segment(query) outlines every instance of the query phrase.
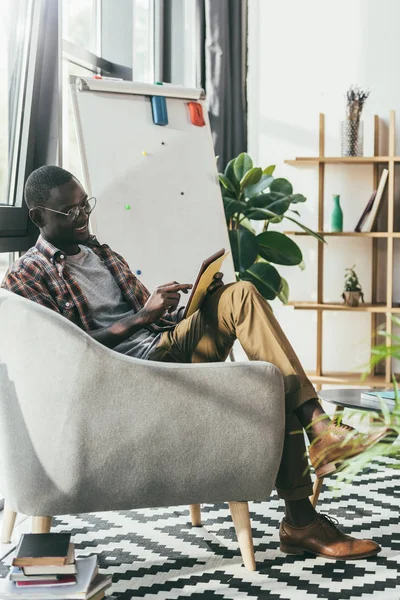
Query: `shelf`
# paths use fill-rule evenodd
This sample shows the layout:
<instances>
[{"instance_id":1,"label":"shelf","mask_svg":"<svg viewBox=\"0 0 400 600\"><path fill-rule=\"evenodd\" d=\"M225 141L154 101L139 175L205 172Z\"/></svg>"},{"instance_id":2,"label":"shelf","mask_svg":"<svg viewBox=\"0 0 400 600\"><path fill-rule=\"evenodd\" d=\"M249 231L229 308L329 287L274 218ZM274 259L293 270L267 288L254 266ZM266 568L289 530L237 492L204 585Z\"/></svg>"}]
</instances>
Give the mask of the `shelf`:
<instances>
[{"instance_id":1,"label":"shelf","mask_svg":"<svg viewBox=\"0 0 400 600\"><path fill-rule=\"evenodd\" d=\"M383 238L387 238L391 237L396 238L400 238L400 232L356 232L352 231L346 232L331 232L319 231L315 232L322 236L329 236L348 237ZM310 234L304 231L285 231L284 233L287 235L295 235L310 236Z\"/></svg>"},{"instance_id":2,"label":"shelf","mask_svg":"<svg viewBox=\"0 0 400 600\"><path fill-rule=\"evenodd\" d=\"M395 112L391 110L389 116L388 133L385 137L386 147L383 151L384 155L378 155L382 140L380 134L382 129L378 115L374 115L372 156L351 157L345 156L327 156L325 144L326 137L324 113L319 115L319 132L314 156L299 156L292 160L284 160L285 164L296 167L317 168L318 173L317 192L318 203L316 229L321 238L315 245L317 264L316 301L290 302L290 306L297 310L313 310L316 318L316 356L315 367L310 376L317 388L330 384L336 387L352 385L357 387L366 386L384 386L390 379L393 360L388 356L383 365L384 375L378 377L370 376L361 383L361 374L324 372L324 321L325 311L350 312L369 314L369 321L365 338L368 347L376 342L376 333L379 317L385 321L386 329L389 333L393 332L394 326L392 320L393 314L400 315L400 305L397 301L394 307L392 300L395 291L394 280L395 268L394 264L395 240L400 238L400 231L394 231L395 185L395 168L400 162L400 156L396 155L396 131ZM326 204L325 178L327 171L325 164L344 166L349 165L369 165L369 171L373 175L372 188L377 190L379 183L381 166L387 167L389 173L387 188L387 194L385 198L387 221L383 227L387 231L357 232L351 231L337 232L323 231L327 226L324 211ZM337 302L324 302L324 275L326 243L336 236L342 240L340 244L334 243L333 248L340 248L352 258L352 254L360 254L365 244L358 244L358 253L348 248L350 239L370 238L376 242L367 244L371 251L371 286L373 294L371 303L353 307L346 306L337 294ZM380 246L378 239L387 241L385 261L378 262ZM390 305L377 303L378 286L385 290L385 297L390 301ZM311 235L297 227L297 231L285 231L288 236ZM340 353L347 339L345 335L342 342L338 344L336 351ZM379 276L385 271L386 278L382 283ZM364 176L368 172L364 169Z\"/></svg>"},{"instance_id":3,"label":"shelf","mask_svg":"<svg viewBox=\"0 0 400 600\"><path fill-rule=\"evenodd\" d=\"M361 304L356 307L347 306L347 305L339 303L328 303L306 302L301 301L297 302L293 301L288 303L288 305L300 310L319 310L342 311L352 311L376 313L400 313L400 306L388 307L383 304L376 305L368 304Z\"/></svg>"},{"instance_id":4,"label":"shelf","mask_svg":"<svg viewBox=\"0 0 400 600\"><path fill-rule=\"evenodd\" d=\"M293 160L284 160L285 164L296 166L318 164L366 164L364 165L381 163L382 164L392 161L396 163L400 162L400 156L395 156L391 157L387 156L375 156L371 157L298 157Z\"/></svg>"},{"instance_id":5,"label":"shelf","mask_svg":"<svg viewBox=\"0 0 400 600\"><path fill-rule=\"evenodd\" d=\"M350 385L362 387L364 386L375 387L392 387L392 382L385 382L385 375L368 375L362 382L361 378L363 373L339 372L326 372L322 375L318 376L311 373L306 373L312 383L320 385L336 385L340 386L345 385Z\"/></svg>"}]
</instances>

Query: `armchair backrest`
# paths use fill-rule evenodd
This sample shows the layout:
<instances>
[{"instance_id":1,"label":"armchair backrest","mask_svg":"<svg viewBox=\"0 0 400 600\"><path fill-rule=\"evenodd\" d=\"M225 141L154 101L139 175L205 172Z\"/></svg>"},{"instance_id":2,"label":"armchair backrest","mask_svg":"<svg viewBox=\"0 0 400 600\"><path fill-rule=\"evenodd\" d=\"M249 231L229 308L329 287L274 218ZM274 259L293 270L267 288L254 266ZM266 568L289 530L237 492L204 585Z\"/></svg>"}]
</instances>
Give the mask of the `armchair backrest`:
<instances>
[{"instance_id":1,"label":"armchair backrest","mask_svg":"<svg viewBox=\"0 0 400 600\"><path fill-rule=\"evenodd\" d=\"M281 454L284 428L282 376L275 367L264 362L192 364L157 363L123 356L103 346L59 314L0 288L0 489L13 509L30 515L48 515L242 499L266 499L273 486Z\"/></svg>"}]
</instances>

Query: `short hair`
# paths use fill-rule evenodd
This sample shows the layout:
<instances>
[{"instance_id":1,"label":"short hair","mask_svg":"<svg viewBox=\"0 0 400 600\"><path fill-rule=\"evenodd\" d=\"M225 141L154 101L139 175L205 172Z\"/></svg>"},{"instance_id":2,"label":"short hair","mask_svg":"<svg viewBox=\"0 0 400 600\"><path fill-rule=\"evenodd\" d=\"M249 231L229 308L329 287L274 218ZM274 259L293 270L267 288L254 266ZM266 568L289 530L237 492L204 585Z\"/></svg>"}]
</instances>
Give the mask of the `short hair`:
<instances>
[{"instance_id":1,"label":"short hair","mask_svg":"<svg viewBox=\"0 0 400 600\"><path fill-rule=\"evenodd\" d=\"M74 176L69 172L64 169L57 166L42 166L31 173L26 182L24 190L24 195L25 201L29 209L33 208L39 205L46 204L49 199L51 190L70 181Z\"/></svg>"}]
</instances>

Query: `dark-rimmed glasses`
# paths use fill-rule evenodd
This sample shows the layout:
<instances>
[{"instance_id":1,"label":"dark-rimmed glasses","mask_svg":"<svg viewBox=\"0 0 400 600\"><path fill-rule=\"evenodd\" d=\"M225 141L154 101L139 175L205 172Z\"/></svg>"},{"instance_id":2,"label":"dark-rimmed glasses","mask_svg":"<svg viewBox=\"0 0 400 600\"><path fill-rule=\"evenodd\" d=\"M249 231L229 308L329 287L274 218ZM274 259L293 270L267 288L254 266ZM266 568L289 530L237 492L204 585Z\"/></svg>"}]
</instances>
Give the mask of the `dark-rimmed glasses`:
<instances>
[{"instance_id":1,"label":"dark-rimmed glasses","mask_svg":"<svg viewBox=\"0 0 400 600\"><path fill-rule=\"evenodd\" d=\"M83 202L80 206L73 207L67 212L63 212L59 211L46 207L41 206L37 206L37 208L40 208L66 216L70 222L74 222L78 220L82 209L88 216L92 212L96 205L97 201L95 197L91 197Z\"/></svg>"}]
</instances>

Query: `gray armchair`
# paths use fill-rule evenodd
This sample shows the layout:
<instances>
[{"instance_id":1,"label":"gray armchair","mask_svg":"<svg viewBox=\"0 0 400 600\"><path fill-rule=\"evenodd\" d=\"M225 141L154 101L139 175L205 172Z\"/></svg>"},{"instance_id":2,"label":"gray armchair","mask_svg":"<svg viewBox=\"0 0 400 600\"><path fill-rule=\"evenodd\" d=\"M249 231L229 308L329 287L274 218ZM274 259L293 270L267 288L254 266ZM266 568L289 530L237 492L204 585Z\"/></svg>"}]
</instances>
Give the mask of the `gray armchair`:
<instances>
[{"instance_id":1,"label":"gray armchair","mask_svg":"<svg viewBox=\"0 0 400 600\"><path fill-rule=\"evenodd\" d=\"M190 504L193 525L200 525L199 503L229 502L245 565L252 570L255 566L247 500L267 500L273 487L280 461L284 436L283 379L277 368L265 362L186 364L163 363L126 357L103 346L59 314L0 288L0 489L6 500L3 540L10 537L16 512L34 517L34 531L49 531L53 515Z\"/></svg>"}]
</instances>

